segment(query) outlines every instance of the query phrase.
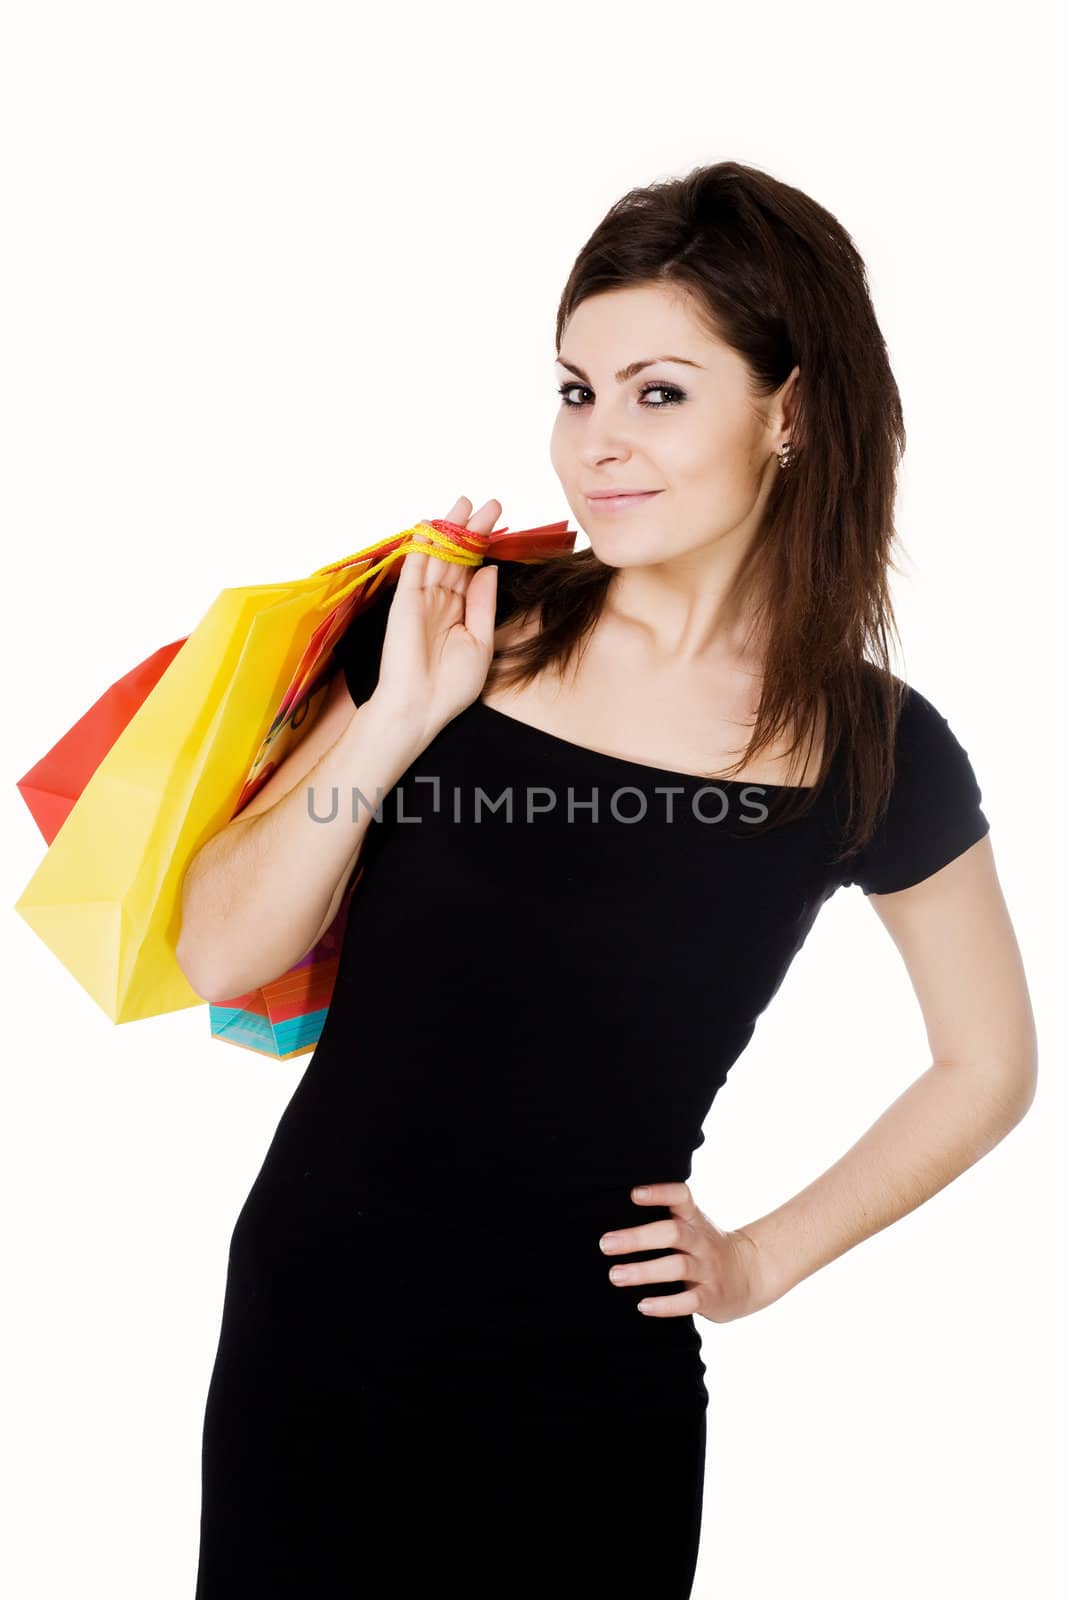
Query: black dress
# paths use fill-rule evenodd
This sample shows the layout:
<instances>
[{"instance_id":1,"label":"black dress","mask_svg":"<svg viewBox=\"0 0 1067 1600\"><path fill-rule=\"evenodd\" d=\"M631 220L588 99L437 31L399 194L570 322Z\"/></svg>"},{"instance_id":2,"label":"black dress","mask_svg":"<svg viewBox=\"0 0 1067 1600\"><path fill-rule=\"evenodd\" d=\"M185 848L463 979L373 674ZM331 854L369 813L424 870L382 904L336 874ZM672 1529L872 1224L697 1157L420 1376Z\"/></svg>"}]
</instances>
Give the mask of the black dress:
<instances>
[{"instance_id":1,"label":"black dress","mask_svg":"<svg viewBox=\"0 0 1067 1600\"><path fill-rule=\"evenodd\" d=\"M444 727L385 798L367 833L329 1016L232 1232L220 1340L205 1409L198 1600L330 1600L342 1596L573 1596L681 1600L690 1595L701 1527L708 1392L694 1317L645 1317L637 1301L682 1290L682 1281L615 1287L601 1234L670 1216L669 1208L635 1205L633 1185L688 1179L709 1107L829 896L848 882L879 893L910 886L956 857L989 830L971 763L943 717L912 689L900 717L894 796L874 840L847 869L830 865L841 827L833 778L808 816L768 828L785 788L705 779L588 750L476 701ZM390 595L336 647L356 701L372 692ZM497 621L507 617L510 587L501 568ZM661 1248L618 1258L645 1261L671 1253Z\"/></svg>"}]
</instances>

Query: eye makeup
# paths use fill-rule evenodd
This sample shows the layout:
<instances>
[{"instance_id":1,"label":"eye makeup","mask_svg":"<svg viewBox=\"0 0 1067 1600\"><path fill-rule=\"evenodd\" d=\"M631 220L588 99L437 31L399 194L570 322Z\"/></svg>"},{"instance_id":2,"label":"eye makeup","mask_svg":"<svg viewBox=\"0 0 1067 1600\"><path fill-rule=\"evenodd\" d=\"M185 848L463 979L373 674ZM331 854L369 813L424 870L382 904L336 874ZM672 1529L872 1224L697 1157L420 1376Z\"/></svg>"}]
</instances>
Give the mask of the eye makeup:
<instances>
[{"instance_id":1,"label":"eye makeup","mask_svg":"<svg viewBox=\"0 0 1067 1600\"><path fill-rule=\"evenodd\" d=\"M673 384L650 382L643 385L640 391L641 399L639 403L648 410L663 409L682 403L686 398L685 392ZM585 409L586 403L571 401L566 397L574 390L580 390L590 395L592 391L586 386L577 382L560 384L558 390L562 403L562 409L574 411ZM656 391L672 397L657 403L649 403L643 396Z\"/></svg>"}]
</instances>

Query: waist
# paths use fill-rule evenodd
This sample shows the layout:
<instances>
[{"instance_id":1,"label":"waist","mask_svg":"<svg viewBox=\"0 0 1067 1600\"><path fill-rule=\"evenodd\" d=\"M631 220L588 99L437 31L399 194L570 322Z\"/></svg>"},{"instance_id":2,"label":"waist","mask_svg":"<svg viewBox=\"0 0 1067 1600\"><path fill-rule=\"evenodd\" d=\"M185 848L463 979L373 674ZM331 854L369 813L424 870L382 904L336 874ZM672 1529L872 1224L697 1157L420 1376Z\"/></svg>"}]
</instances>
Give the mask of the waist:
<instances>
[{"instance_id":1,"label":"waist","mask_svg":"<svg viewBox=\"0 0 1067 1600\"><path fill-rule=\"evenodd\" d=\"M665 1279L616 1286L607 1275L613 1263L654 1261L674 1254L673 1245L606 1255L598 1243L603 1233L646 1224L670 1216L669 1207L634 1204L628 1183L607 1183L598 1175L533 1185L515 1179L486 1186L455 1175L445 1184L424 1172L385 1176L354 1168L343 1172L306 1165L298 1175L267 1160L234 1227L230 1259L239 1270L296 1276L309 1298L368 1338L394 1345L406 1360L426 1336L448 1348L458 1366L491 1362L497 1349L580 1365L587 1357L591 1371L615 1355L624 1366L655 1352L697 1352L701 1344L691 1315L650 1317L636 1309L639 1299L683 1292L685 1280Z\"/></svg>"}]
</instances>

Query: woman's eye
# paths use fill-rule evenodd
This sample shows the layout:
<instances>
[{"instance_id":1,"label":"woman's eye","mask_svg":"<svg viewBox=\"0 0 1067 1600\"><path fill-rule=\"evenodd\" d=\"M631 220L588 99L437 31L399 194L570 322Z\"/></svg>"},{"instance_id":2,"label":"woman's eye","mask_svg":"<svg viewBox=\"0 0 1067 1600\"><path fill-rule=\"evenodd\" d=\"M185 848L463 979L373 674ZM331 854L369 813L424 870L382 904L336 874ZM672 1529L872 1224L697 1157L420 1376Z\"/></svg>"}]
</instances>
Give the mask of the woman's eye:
<instances>
[{"instance_id":1,"label":"woman's eye","mask_svg":"<svg viewBox=\"0 0 1067 1600\"><path fill-rule=\"evenodd\" d=\"M673 385L649 383L640 391L641 397L640 403L648 409L662 409L679 403L685 399L685 393ZM585 385L574 383L561 385L558 390L565 409L577 410L583 408L586 402L568 399L575 391L587 395L592 393ZM646 397L654 393L665 395L665 399L650 403Z\"/></svg>"},{"instance_id":2,"label":"woman's eye","mask_svg":"<svg viewBox=\"0 0 1067 1600\"><path fill-rule=\"evenodd\" d=\"M669 396L666 400L657 403L652 409L660 409L667 405L676 404L685 398L682 391L672 386L661 384L651 384L641 391L643 396L655 392Z\"/></svg>"}]
</instances>

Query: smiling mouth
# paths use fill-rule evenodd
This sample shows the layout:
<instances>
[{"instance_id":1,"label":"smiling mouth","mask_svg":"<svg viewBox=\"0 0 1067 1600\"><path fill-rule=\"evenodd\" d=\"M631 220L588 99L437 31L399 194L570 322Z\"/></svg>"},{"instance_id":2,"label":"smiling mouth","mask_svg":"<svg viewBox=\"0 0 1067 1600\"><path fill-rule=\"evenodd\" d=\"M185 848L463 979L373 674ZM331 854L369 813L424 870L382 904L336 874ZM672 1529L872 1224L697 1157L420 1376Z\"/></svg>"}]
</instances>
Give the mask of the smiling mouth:
<instances>
[{"instance_id":1,"label":"smiling mouth","mask_svg":"<svg viewBox=\"0 0 1067 1600\"><path fill-rule=\"evenodd\" d=\"M586 497L589 505L598 510L624 509L646 501L662 491L637 492L606 496L596 496L590 495Z\"/></svg>"}]
</instances>

